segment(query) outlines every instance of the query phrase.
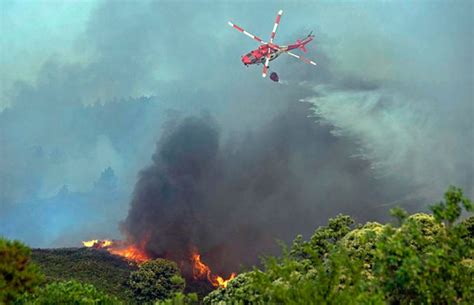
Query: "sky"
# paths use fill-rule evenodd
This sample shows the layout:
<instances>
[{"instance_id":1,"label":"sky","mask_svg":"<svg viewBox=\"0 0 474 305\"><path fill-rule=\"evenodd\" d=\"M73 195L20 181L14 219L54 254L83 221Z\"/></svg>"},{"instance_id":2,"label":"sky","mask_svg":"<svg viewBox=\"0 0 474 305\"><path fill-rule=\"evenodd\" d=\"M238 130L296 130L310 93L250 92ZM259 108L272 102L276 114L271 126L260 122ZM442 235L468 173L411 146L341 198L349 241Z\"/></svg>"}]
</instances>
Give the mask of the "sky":
<instances>
[{"instance_id":1,"label":"sky","mask_svg":"<svg viewBox=\"0 0 474 305\"><path fill-rule=\"evenodd\" d=\"M89 238L121 238L120 222L126 219L140 184L140 173L154 164L152 157L160 148L160 138L181 128L179 122L188 116L210 116L218 129L220 151L233 151L238 165L263 163L268 152L256 143L267 143L281 149L290 147L284 163L292 174L269 166L270 173L279 174L278 181L290 189L295 205L315 216L313 222L298 228L308 232L340 212L354 212L360 221L383 219L388 208L400 204L412 210L425 210L427 205L439 200L449 185L459 185L472 198L474 194L473 79L474 30L473 1L282 1L6 1L0 1L0 193L0 234L10 238L18 238L35 247L71 246ZM313 31L315 38L305 55L319 63L316 68L283 55L269 66L278 73L282 82L277 84L261 77L261 66L245 68L239 60L242 55L257 47L257 43L226 25L230 20L262 38L269 37L278 9L285 11L275 41L280 44L291 43ZM265 198L265 207L280 206L285 195ZM261 175L253 168L248 171L267 182L273 175ZM257 223L263 211L249 211ZM296 136L298 140L289 141L287 136ZM261 198L252 193L250 201ZM209 202L224 195L217 193ZM332 195L339 187L340 196ZM288 230L285 239L295 232ZM232 163L222 168L235 168Z\"/></svg>"}]
</instances>

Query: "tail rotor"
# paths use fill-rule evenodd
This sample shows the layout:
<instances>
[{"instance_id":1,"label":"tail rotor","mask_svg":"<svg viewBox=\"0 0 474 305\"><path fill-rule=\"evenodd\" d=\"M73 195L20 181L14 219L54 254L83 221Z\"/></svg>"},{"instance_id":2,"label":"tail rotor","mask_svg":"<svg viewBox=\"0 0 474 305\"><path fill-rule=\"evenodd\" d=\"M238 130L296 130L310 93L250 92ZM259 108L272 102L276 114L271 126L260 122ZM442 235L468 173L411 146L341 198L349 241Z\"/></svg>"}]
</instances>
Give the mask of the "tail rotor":
<instances>
[{"instance_id":1,"label":"tail rotor","mask_svg":"<svg viewBox=\"0 0 474 305\"><path fill-rule=\"evenodd\" d=\"M300 49L305 53L307 53L307 50L304 44L301 44L299 48ZM297 42L299 45L302 41L298 39Z\"/></svg>"}]
</instances>

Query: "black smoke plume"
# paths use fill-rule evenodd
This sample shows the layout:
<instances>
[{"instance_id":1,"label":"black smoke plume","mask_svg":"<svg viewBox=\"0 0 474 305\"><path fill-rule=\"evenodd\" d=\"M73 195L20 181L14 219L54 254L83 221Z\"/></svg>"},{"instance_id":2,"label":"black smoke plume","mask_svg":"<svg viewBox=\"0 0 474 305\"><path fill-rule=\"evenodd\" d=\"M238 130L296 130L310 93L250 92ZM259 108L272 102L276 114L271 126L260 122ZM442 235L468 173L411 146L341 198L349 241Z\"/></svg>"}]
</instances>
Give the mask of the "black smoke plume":
<instances>
[{"instance_id":1,"label":"black smoke plume","mask_svg":"<svg viewBox=\"0 0 474 305\"><path fill-rule=\"evenodd\" d=\"M258 262L259 255L274 253L278 250L276 240L290 241L298 233L308 234L331 217L339 213L349 213L364 221L377 214L376 204L392 199L390 195L401 191L387 188L387 181L374 179L368 162L351 157L356 145L329 133L332 128L315 123L313 118L308 118L309 108L307 103L291 103L287 110L276 117L259 130L226 138L220 134L217 124L208 116L185 118L168 126L157 146L152 165L140 172L128 215L121 228L133 243L146 242L146 250L152 257L164 257L180 262L187 262L193 250L197 249L202 255L202 260L216 272L227 273Z\"/></svg>"}]
</instances>

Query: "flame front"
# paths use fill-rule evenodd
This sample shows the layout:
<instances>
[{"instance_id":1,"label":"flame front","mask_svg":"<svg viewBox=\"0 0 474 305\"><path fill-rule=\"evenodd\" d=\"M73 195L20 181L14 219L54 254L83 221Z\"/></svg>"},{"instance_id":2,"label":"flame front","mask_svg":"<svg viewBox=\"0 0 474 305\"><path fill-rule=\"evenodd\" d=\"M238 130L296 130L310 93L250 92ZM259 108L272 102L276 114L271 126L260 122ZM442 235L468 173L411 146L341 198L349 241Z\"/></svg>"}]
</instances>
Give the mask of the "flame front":
<instances>
[{"instance_id":1,"label":"flame front","mask_svg":"<svg viewBox=\"0 0 474 305\"><path fill-rule=\"evenodd\" d=\"M126 244L122 241L100 240L91 240L89 241L84 241L82 242L85 247L91 247L101 249L106 249L109 253L120 256L138 263L141 263L151 259L152 258L148 257L143 249L143 247L139 247L133 244Z\"/></svg>"},{"instance_id":2,"label":"flame front","mask_svg":"<svg viewBox=\"0 0 474 305\"><path fill-rule=\"evenodd\" d=\"M124 257L135 262L140 263L150 260L151 258L146 255L146 253L134 245L129 245L123 248L114 248L114 247L107 249L110 253L116 255Z\"/></svg>"},{"instance_id":3,"label":"flame front","mask_svg":"<svg viewBox=\"0 0 474 305\"><path fill-rule=\"evenodd\" d=\"M220 287L225 288L230 280L232 280L237 275L233 272L228 279L225 279L220 276L213 274L209 267L202 262L199 253L196 251L192 253L191 262L192 262L193 274L194 279L198 279L207 278L210 283L215 287Z\"/></svg>"},{"instance_id":4,"label":"flame front","mask_svg":"<svg viewBox=\"0 0 474 305\"><path fill-rule=\"evenodd\" d=\"M95 239L95 240L86 241L82 241L82 244L86 247L105 248L106 248L112 245L114 243L110 240L99 240Z\"/></svg>"},{"instance_id":5,"label":"flame front","mask_svg":"<svg viewBox=\"0 0 474 305\"><path fill-rule=\"evenodd\" d=\"M130 244L123 241L101 240L94 239L96 240L85 241L81 242L84 246L99 249L104 249L114 255L120 256L137 263L142 263L152 259L152 258L147 255L144 249L147 241L145 238L140 245ZM192 264L192 272L195 280L206 279L215 287L220 287L225 288L230 280L235 278L236 274L232 273L229 278L225 279L219 275L213 274L210 268L205 264L201 260L200 254L195 250L192 254L190 259Z\"/></svg>"},{"instance_id":6,"label":"flame front","mask_svg":"<svg viewBox=\"0 0 474 305\"><path fill-rule=\"evenodd\" d=\"M86 241L82 241L82 244L86 247L91 247L95 244L98 243L99 240L95 239L95 240Z\"/></svg>"}]
</instances>

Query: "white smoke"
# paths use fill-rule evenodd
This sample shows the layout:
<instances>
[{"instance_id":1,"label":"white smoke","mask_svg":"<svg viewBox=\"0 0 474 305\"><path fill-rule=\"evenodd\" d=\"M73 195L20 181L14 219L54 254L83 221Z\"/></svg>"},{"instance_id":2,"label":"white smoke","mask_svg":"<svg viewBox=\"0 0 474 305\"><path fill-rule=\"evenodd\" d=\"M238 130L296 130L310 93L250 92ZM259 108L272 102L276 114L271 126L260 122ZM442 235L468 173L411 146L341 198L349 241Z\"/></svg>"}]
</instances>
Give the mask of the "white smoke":
<instances>
[{"instance_id":1,"label":"white smoke","mask_svg":"<svg viewBox=\"0 0 474 305\"><path fill-rule=\"evenodd\" d=\"M333 126L333 134L354 139L358 142L360 150L354 153L354 157L360 157L370 161L375 174L379 176L388 176L408 181L418 189L416 196L421 196L428 200L436 200L449 184L463 186L468 194L473 192L472 178L473 164L469 160L469 147L472 147L472 139L465 138L465 132L456 133L456 128L446 133L440 123L444 114L432 112L427 107L433 101L416 99L392 90L380 89L372 91L342 90L334 91L327 86L315 86L317 96L304 99L314 105L313 110L316 116L325 123Z\"/></svg>"}]
</instances>

